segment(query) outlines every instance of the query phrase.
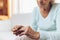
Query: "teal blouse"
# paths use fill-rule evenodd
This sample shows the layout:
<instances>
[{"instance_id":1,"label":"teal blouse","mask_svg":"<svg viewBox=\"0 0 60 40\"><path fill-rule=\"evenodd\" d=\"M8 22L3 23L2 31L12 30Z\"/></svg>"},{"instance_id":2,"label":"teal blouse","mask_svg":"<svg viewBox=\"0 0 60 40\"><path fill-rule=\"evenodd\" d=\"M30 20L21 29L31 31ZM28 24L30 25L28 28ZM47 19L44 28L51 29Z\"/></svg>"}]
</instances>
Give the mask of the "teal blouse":
<instances>
[{"instance_id":1,"label":"teal blouse","mask_svg":"<svg viewBox=\"0 0 60 40\"><path fill-rule=\"evenodd\" d=\"M32 14L32 18L31 25L32 29L40 33L40 39L38 40L60 40L60 4L53 4L53 5L47 17L45 19L41 14L41 13L39 9L39 7L35 7Z\"/></svg>"}]
</instances>

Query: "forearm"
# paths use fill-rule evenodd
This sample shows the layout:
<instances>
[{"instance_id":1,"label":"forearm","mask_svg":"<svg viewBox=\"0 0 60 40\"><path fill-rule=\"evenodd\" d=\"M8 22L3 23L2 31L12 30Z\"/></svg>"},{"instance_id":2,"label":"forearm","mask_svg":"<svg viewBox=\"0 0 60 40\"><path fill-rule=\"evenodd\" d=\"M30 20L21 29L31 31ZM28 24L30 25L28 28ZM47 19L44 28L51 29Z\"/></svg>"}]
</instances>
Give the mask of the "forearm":
<instances>
[{"instance_id":1,"label":"forearm","mask_svg":"<svg viewBox=\"0 0 60 40\"><path fill-rule=\"evenodd\" d=\"M40 33L38 32L36 32L32 34L30 33L26 35L32 39L34 39L38 40L40 37Z\"/></svg>"},{"instance_id":2,"label":"forearm","mask_svg":"<svg viewBox=\"0 0 60 40\"><path fill-rule=\"evenodd\" d=\"M40 30L40 40L57 40L58 38L60 40L59 36L60 38L60 31L44 31Z\"/></svg>"}]
</instances>

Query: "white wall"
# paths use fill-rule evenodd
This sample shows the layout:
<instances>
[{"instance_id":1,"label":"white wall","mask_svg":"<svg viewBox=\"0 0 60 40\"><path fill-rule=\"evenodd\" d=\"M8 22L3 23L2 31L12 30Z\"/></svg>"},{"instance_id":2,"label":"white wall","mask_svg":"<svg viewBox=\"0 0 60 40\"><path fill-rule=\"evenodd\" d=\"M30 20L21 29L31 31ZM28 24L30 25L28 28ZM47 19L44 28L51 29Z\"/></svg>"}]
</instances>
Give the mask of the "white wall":
<instances>
[{"instance_id":1,"label":"white wall","mask_svg":"<svg viewBox=\"0 0 60 40\"><path fill-rule=\"evenodd\" d=\"M60 3L60 0L55 0L55 3Z\"/></svg>"},{"instance_id":2,"label":"white wall","mask_svg":"<svg viewBox=\"0 0 60 40\"><path fill-rule=\"evenodd\" d=\"M32 12L33 9L36 5L37 7L36 1L37 0L20 0L20 13L27 13Z\"/></svg>"},{"instance_id":3,"label":"white wall","mask_svg":"<svg viewBox=\"0 0 60 40\"><path fill-rule=\"evenodd\" d=\"M13 14L17 14L19 10L17 9L19 9L18 4L18 0L12 0L12 5L11 3L12 7L12 12Z\"/></svg>"}]
</instances>

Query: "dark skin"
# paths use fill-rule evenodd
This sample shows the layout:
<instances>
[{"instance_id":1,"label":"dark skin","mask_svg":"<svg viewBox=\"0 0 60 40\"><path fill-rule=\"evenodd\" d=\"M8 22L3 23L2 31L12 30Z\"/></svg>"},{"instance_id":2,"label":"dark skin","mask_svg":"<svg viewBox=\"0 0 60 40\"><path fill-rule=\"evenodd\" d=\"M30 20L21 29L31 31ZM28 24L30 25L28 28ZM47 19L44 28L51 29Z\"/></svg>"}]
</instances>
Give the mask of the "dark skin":
<instances>
[{"instance_id":1,"label":"dark skin","mask_svg":"<svg viewBox=\"0 0 60 40\"><path fill-rule=\"evenodd\" d=\"M26 26L25 28L25 26L17 25L18 26L14 26L14 28L12 30L13 34L17 35L16 36L20 35L18 36L26 35L26 36L31 38L32 39L38 40L40 37L40 33L36 31L33 30L30 26ZM42 16L45 18L46 18L51 8L50 9L50 4L48 4L52 1L50 0L37 0L37 3L41 11Z\"/></svg>"}]
</instances>

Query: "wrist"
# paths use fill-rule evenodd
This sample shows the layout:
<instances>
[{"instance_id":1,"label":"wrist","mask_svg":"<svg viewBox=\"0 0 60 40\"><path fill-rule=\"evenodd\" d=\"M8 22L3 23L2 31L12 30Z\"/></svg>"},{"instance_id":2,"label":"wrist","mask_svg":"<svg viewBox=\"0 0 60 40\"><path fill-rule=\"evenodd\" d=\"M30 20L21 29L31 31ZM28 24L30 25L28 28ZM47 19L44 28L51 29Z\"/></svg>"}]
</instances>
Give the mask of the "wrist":
<instances>
[{"instance_id":1,"label":"wrist","mask_svg":"<svg viewBox=\"0 0 60 40\"><path fill-rule=\"evenodd\" d=\"M40 33L35 31L31 28L29 26L29 28L26 35L33 39L39 39L40 37Z\"/></svg>"},{"instance_id":2,"label":"wrist","mask_svg":"<svg viewBox=\"0 0 60 40\"><path fill-rule=\"evenodd\" d=\"M35 32L34 36L35 34L35 39L39 39L40 37L40 33L39 32Z\"/></svg>"}]
</instances>

